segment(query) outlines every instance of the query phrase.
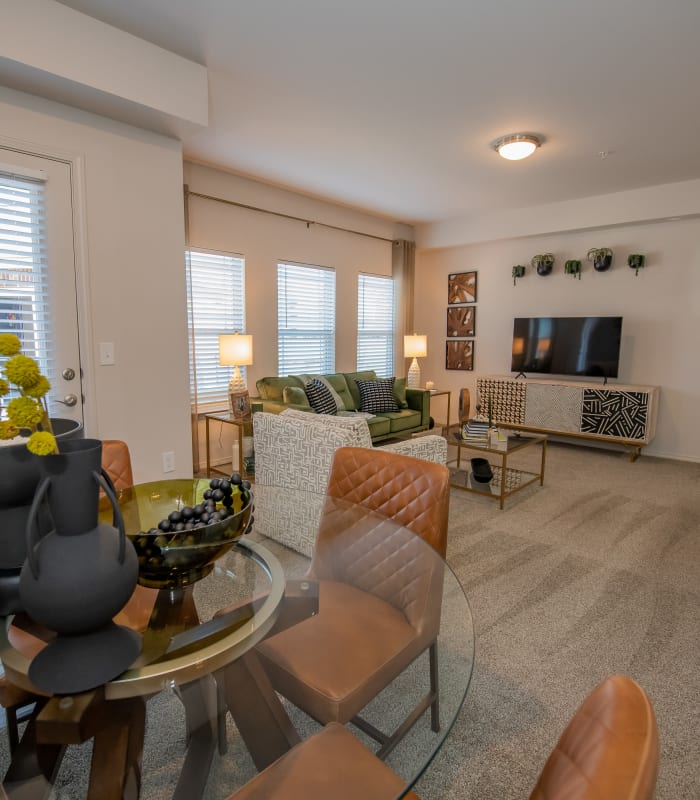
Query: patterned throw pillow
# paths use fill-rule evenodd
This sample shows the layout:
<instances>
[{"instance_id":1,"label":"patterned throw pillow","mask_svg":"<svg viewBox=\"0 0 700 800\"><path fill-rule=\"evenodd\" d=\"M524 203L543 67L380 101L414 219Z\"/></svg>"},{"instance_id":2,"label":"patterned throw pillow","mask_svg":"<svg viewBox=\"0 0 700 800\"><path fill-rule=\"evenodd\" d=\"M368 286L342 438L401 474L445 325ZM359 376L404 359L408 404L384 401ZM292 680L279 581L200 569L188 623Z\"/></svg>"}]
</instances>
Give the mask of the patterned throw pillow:
<instances>
[{"instance_id":1,"label":"patterned throw pillow","mask_svg":"<svg viewBox=\"0 0 700 800\"><path fill-rule=\"evenodd\" d=\"M361 412L380 413L399 410L397 402L393 392L394 378L391 378L381 379L365 381L366 380L356 380L357 385L360 393L361 403Z\"/></svg>"},{"instance_id":2,"label":"patterned throw pillow","mask_svg":"<svg viewBox=\"0 0 700 800\"><path fill-rule=\"evenodd\" d=\"M318 379L313 379L305 385L305 390L309 403L316 413L321 414L328 414L335 415L337 412L337 405L329 389Z\"/></svg>"}]
</instances>

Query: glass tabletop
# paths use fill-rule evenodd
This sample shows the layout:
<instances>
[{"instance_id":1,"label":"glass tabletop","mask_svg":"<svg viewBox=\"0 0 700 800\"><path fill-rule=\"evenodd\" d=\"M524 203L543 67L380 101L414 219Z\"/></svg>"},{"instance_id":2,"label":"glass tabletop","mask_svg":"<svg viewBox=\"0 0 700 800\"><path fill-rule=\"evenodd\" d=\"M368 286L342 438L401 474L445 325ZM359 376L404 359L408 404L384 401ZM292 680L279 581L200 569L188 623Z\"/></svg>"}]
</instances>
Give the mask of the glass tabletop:
<instances>
[{"instance_id":1,"label":"glass tabletop","mask_svg":"<svg viewBox=\"0 0 700 800\"><path fill-rule=\"evenodd\" d=\"M420 588L422 601L438 627L440 730L431 730L430 711L425 711L385 761L403 781L402 798L429 765L452 728L468 692L474 660L474 632L469 604L458 579L436 551L406 527L357 505L319 496L325 524L338 532L317 548L310 575L310 560L255 532L235 541L228 552L216 559L210 573L188 585L162 589L140 586L115 621L140 631L143 637L143 653L130 669L104 686L107 700L153 694L148 701L141 798L148 800L177 796L183 729L164 720L179 719L177 708L183 702L177 687L196 683L230 664L241 664L259 651L249 649L259 643L263 653L271 627L273 638L278 632L280 609L285 609L284 587L315 586L321 609L328 586L347 583L354 592L371 592L411 620L417 604L410 596ZM422 653L362 709L362 717L377 728L393 730L430 688L427 651ZM190 503L209 483L192 481L193 496L183 499L175 481L158 481L159 492L154 492L154 484L138 486L121 498L128 532L137 533L156 524L174 504ZM237 724L227 717L229 753L212 753L211 767L203 796L212 800L223 800L257 774ZM10 618L0 628L0 654L10 677L27 688L26 670L33 652L11 647ZM320 724L294 705L282 699L282 708L302 740L319 730ZM80 770L73 765L62 769L55 784L60 796L62 775L71 783L63 788L71 799L87 796L75 782ZM303 643L315 621L308 611L281 631L286 637L298 636ZM350 724L349 729L374 752L378 746L367 735ZM63 763L82 757L69 748ZM312 659L323 659L323 647L309 654ZM344 658L362 657L362 652L346 652ZM173 766L171 771L153 768L156 764Z\"/></svg>"}]
</instances>

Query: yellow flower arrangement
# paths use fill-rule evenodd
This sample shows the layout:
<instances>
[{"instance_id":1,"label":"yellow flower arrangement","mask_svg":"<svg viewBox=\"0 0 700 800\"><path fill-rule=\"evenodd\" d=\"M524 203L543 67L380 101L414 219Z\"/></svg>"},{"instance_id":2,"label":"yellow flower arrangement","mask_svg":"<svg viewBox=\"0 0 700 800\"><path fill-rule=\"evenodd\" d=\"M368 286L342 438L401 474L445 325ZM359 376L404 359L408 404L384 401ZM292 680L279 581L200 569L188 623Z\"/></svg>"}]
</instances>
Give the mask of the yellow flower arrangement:
<instances>
[{"instance_id":1,"label":"yellow flower arrangement","mask_svg":"<svg viewBox=\"0 0 700 800\"><path fill-rule=\"evenodd\" d=\"M21 342L15 334L0 334L0 356L6 358L0 377L0 397L8 395L14 386L19 395L8 402L6 409L7 420L0 421L0 440L11 440L18 436L23 429L31 432L27 442L27 448L36 455L46 455L58 452L56 440L53 434L46 401L46 395L50 388L50 383L41 373L38 363L33 359L21 353Z\"/></svg>"}]
</instances>

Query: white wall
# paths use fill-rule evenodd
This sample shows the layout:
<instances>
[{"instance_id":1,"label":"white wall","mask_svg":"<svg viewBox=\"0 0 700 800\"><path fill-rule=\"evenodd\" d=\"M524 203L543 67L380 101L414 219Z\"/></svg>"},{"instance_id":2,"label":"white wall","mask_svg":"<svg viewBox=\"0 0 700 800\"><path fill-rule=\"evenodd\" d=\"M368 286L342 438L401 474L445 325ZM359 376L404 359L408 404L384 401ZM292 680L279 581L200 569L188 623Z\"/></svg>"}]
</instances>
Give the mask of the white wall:
<instances>
[{"instance_id":1,"label":"white wall","mask_svg":"<svg viewBox=\"0 0 700 800\"><path fill-rule=\"evenodd\" d=\"M182 154L179 142L36 97L0 88L0 137L12 139L32 152L61 149L70 156L84 159L84 185L78 188L86 211L86 267L89 325L84 328L80 350L89 355L84 365L86 372L88 436L125 439L130 447L136 481L155 480L162 476L161 452L174 450L178 476L191 475L191 449L185 281L182 182ZM99 341L115 342L116 366L97 366ZM85 331L91 326L92 338L85 342Z\"/></svg>"},{"instance_id":2,"label":"white wall","mask_svg":"<svg viewBox=\"0 0 700 800\"><path fill-rule=\"evenodd\" d=\"M360 272L391 276L392 264L392 243L314 225L307 227L304 223L191 196L189 203L189 235L191 246L239 253L245 257L246 300L246 329L254 338L254 364L247 369L247 384L253 395L257 378L278 374L277 357L277 262L283 260L332 267L336 270L336 371L354 371L356 367L357 311L357 279ZM412 230L407 227L197 164L185 163L185 181L190 191L205 194L386 238L412 238ZM229 426L223 426L223 436L212 434L213 460L231 453ZM200 436L200 453L204 450L203 432Z\"/></svg>"},{"instance_id":3,"label":"white wall","mask_svg":"<svg viewBox=\"0 0 700 800\"><path fill-rule=\"evenodd\" d=\"M700 220L684 220L506 240L417 252L416 328L429 336L429 357L422 362L422 377L435 380L437 387L452 389L455 403L457 390L465 386L475 391L477 377L488 373L509 374L513 318L517 316L572 316L623 315L623 332L619 378L614 383L660 385L661 395L656 437L645 453L700 461L700 426L697 421L700 387L697 348L698 326L700 322ZM478 271L474 372L445 370L447 274L471 270ZM591 247L611 247L616 257L609 272L596 273L584 257ZM533 254L553 251L557 259L552 275L540 278L529 264ZM646 253L648 266L637 275L626 264L628 253ZM584 261L581 281L563 273L564 261L575 258ZM526 276L514 286L510 268L517 263L527 265Z\"/></svg>"}]
</instances>

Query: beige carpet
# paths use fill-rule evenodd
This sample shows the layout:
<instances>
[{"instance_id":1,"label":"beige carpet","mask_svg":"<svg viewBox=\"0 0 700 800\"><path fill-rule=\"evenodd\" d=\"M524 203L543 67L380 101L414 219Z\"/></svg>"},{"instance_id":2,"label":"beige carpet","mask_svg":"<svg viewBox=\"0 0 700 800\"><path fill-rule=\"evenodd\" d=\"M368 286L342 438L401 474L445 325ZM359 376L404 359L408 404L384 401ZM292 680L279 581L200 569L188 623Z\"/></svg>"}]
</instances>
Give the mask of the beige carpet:
<instances>
[{"instance_id":1,"label":"beige carpet","mask_svg":"<svg viewBox=\"0 0 700 800\"><path fill-rule=\"evenodd\" d=\"M503 512L494 501L456 490L452 491L448 559L469 596L476 629L476 663L467 701L446 743L416 789L423 800L504 800L526 798L553 743L586 693L606 674L618 672L632 676L649 691L659 719L662 753L657 800L698 800L700 793L700 465L644 457L632 464L624 454L573 445L549 444L545 487L531 487L509 499ZM182 752L184 723L179 705L164 694L150 701L142 796L147 800L165 800L172 792L171 774ZM210 800L224 799L239 781L254 773L250 760L232 732L230 753L214 765L207 795ZM89 747L72 750L65 762L55 800L77 800L82 797ZM397 766L411 758L411 744L395 752ZM295 715L295 722L308 731L314 725ZM0 768L7 764L7 752L0 748ZM520 457L526 461L538 456L534 450ZM301 560L291 556L297 570L303 567Z\"/></svg>"}]
</instances>

